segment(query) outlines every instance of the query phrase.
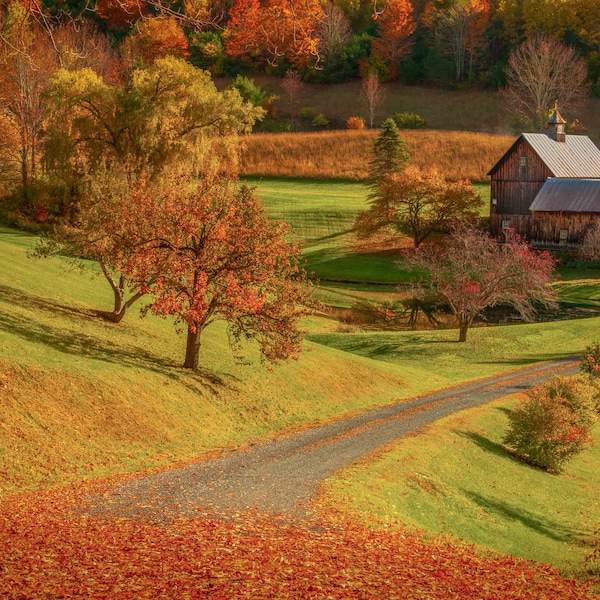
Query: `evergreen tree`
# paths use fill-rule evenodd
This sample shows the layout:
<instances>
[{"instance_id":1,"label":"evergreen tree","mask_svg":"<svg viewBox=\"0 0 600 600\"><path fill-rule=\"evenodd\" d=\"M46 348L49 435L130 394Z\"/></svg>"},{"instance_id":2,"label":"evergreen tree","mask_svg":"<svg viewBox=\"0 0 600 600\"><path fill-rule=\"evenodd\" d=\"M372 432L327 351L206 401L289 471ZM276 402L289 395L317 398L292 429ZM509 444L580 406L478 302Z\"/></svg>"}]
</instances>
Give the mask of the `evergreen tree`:
<instances>
[{"instance_id":1,"label":"evergreen tree","mask_svg":"<svg viewBox=\"0 0 600 600\"><path fill-rule=\"evenodd\" d=\"M396 124L392 118L388 118L382 125L381 131L376 140L373 147L373 157L369 164L369 178L370 186L376 188L382 180L391 175L402 171L411 158L405 143L401 136Z\"/></svg>"}]
</instances>

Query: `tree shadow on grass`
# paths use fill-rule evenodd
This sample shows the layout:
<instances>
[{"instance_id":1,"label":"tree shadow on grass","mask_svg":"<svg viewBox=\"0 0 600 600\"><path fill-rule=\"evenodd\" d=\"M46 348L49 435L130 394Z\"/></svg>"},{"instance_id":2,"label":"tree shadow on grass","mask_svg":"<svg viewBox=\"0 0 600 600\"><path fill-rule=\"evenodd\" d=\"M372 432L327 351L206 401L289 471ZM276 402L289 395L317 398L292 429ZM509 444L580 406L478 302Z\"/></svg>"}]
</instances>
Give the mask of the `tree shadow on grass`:
<instances>
[{"instance_id":1,"label":"tree shadow on grass","mask_svg":"<svg viewBox=\"0 0 600 600\"><path fill-rule=\"evenodd\" d=\"M488 514L496 514L503 518L520 523L524 526L548 538L558 542L575 543L583 541L589 533L581 529L555 521L542 514L536 513L514 503L509 503L495 498L484 496L483 494L463 489L460 491L467 497L485 510Z\"/></svg>"},{"instance_id":2,"label":"tree shadow on grass","mask_svg":"<svg viewBox=\"0 0 600 600\"><path fill-rule=\"evenodd\" d=\"M101 323L101 319L95 315L95 311L81 309L52 302L42 298L25 294L5 286L0 286L0 301L19 306L31 311L32 315L20 317L14 314L0 313L0 330L20 337L31 342L48 346L62 353L129 367L145 369L177 381L196 394L208 386L215 394L226 385L223 377L207 369L199 369L194 372L182 372L179 364L158 355L139 345L124 347L99 337L52 326L35 319L35 313L50 313L72 321L84 319L89 323Z\"/></svg>"},{"instance_id":3,"label":"tree shadow on grass","mask_svg":"<svg viewBox=\"0 0 600 600\"><path fill-rule=\"evenodd\" d=\"M454 433L471 441L477 445L480 448L486 452L502 458L513 458L502 445L495 442L477 433L466 431L462 431L454 430Z\"/></svg>"}]
</instances>

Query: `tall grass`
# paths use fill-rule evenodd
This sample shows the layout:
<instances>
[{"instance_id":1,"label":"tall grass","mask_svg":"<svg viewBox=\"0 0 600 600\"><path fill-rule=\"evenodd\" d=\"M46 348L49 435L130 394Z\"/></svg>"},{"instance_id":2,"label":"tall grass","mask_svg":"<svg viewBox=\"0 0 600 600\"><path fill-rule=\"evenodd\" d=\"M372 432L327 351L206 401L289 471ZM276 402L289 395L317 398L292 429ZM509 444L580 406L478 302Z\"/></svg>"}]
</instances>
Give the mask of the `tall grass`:
<instances>
[{"instance_id":1,"label":"tall grass","mask_svg":"<svg viewBox=\"0 0 600 600\"><path fill-rule=\"evenodd\" d=\"M245 175L362 180L366 178L373 145L378 134L376 130L348 130L306 133L253 134L247 138L247 149L242 159L241 172ZM514 141L515 137L453 131L403 130L401 134L407 145L414 163L423 168L436 167L450 180L467 179L474 181L485 181L488 172Z\"/></svg>"}]
</instances>

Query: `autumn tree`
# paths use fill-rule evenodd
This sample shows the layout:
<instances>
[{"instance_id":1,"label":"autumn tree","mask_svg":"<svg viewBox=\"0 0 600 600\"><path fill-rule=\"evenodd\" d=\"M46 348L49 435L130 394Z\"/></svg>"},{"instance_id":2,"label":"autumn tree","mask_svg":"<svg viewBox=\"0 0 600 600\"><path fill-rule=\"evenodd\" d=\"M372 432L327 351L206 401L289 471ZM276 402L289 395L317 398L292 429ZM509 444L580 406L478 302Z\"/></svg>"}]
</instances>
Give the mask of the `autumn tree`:
<instances>
[{"instance_id":1,"label":"autumn tree","mask_svg":"<svg viewBox=\"0 0 600 600\"><path fill-rule=\"evenodd\" d=\"M201 167L208 140L214 137L249 132L255 120L264 114L262 109L243 101L235 89L218 91L209 74L194 67L182 59L167 57L158 59L150 66L134 70L128 82L120 86L110 86L89 69L71 72L61 69L53 78L48 97L49 105L48 131L50 136L46 154L47 168L68 180L82 177L101 167L117 166L133 175L155 178L166 168L183 168L193 173Z\"/></svg>"},{"instance_id":2,"label":"autumn tree","mask_svg":"<svg viewBox=\"0 0 600 600\"><path fill-rule=\"evenodd\" d=\"M44 137L44 126L45 106L44 95L50 83L50 78L57 67L55 51L50 39L44 30L39 27L24 4L16 0L4 6L2 15L0 45L0 110L5 116L7 129L3 132L6 139L4 158L12 167L15 178L13 182L20 188L25 209L34 217L35 205L33 187L38 175Z\"/></svg>"},{"instance_id":3,"label":"autumn tree","mask_svg":"<svg viewBox=\"0 0 600 600\"><path fill-rule=\"evenodd\" d=\"M318 26L325 16L320 0L304 0L300 2L293 0L267 0L262 4L255 0L236 0L229 13L229 19L224 35L226 52L231 56L260 58L275 67L284 56L297 68L302 68L319 63L319 39L317 33Z\"/></svg>"},{"instance_id":4,"label":"autumn tree","mask_svg":"<svg viewBox=\"0 0 600 600\"><path fill-rule=\"evenodd\" d=\"M215 320L227 321L230 344L236 353L243 339L257 340L262 357L273 363L296 355L300 349L302 334L298 327L298 319L303 313L302 306L308 299L304 273L298 267L300 248L296 243L287 241L289 226L270 220L250 189L229 176L209 174L202 178L197 188L188 191L185 185L170 186L155 194L155 188L136 194L132 204L153 233L144 235L149 241L142 251L122 267L132 282L143 282L154 279L150 309L156 315L172 315L188 329L184 368L194 369L198 367L202 332Z\"/></svg>"},{"instance_id":5,"label":"autumn tree","mask_svg":"<svg viewBox=\"0 0 600 600\"><path fill-rule=\"evenodd\" d=\"M491 10L489 2L485 0L468 0L463 3L456 3L446 7L435 7L432 3L428 7L422 20L436 32L436 40L440 43L443 54L453 58L455 69L455 78L457 82L463 81L467 68L471 73L474 57L481 48L484 33L489 23Z\"/></svg>"},{"instance_id":6,"label":"autumn tree","mask_svg":"<svg viewBox=\"0 0 600 600\"><path fill-rule=\"evenodd\" d=\"M538 304L550 308L556 308L556 295L550 286L554 276L555 262L549 253L534 251L512 231L508 230L504 244L499 244L486 233L466 224L458 224L447 237L443 245L425 244L406 258L406 264L423 273L425 278L415 287L416 297L437 295L447 302L459 325L459 342L466 341L468 331L475 318L486 308L500 305L514 307L524 320L532 320Z\"/></svg>"},{"instance_id":7,"label":"autumn tree","mask_svg":"<svg viewBox=\"0 0 600 600\"><path fill-rule=\"evenodd\" d=\"M357 218L354 230L361 236L368 236L383 228L390 228L395 232L408 235L412 238L414 247L418 248L432 233L442 230L458 219L468 219L478 217L481 200L469 181L448 182L437 170L423 171L413 165L409 165L400 173L393 173L378 181L370 202L370 207Z\"/></svg>"},{"instance_id":8,"label":"autumn tree","mask_svg":"<svg viewBox=\"0 0 600 600\"><path fill-rule=\"evenodd\" d=\"M97 0L95 10L99 17L107 23L111 27L128 29L132 27L149 11L145 0Z\"/></svg>"},{"instance_id":9,"label":"autumn tree","mask_svg":"<svg viewBox=\"0 0 600 600\"><path fill-rule=\"evenodd\" d=\"M152 273L144 280L138 280L135 287L125 274L126 265L147 245L148 224L145 220L146 216L133 202L133 189L147 188L150 184L141 180L132 185L123 169L97 170L87 179L78 204L77 219L65 220L54 225L52 230L41 235L29 254L30 258L41 259L57 255L68 259L68 264L82 268L84 260L97 262L114 295L112 311L98 310L99 315L115 323L120 323L131 306L142 297L154 282Z\"/></svg>"},{"instance_id":10,"label":"autumn tree","mask_svg":"<svg viewBox=\"0 0 600 600\"><path fill-rule=\"evenodd\" d=\"M349 19L339 5L333 2L329 2L325 5L323 17L318 24L316 32L320 42L319 46L319 50L324 62L326 62L336 56L340 55L351 36L351 31Z\"/></svg>"},{"instance_id":11,"label":"autumn tree","mask_svg":"<svg viewBox=\"0 0 600 600\"><path fill-rule=\"evenodd\" d=\"M383 86L380 81L378 76L375 72L371 71L367 75L362 81L360 92L360 102L367 114L367 118L370 128L373 128L378 111L385 97L385 91Z\"/></svg>"},{"instance_id":12,"label":"autumn tree","mask_svg":"<svg viewBox=\"0 0 600 600\"><path fill-rule=\"evenodd\" d=\"M560 377L556 376L545 384L529 391L526 399L509 413L509 427L503 441L520 459L536 467L541 468L553 473L560 473L565 464L593 442L590 432L595 420L593 407L595 391L593 387L583 380L575 377Z\"/></svg>"},{"instance_id":13,"label":"autumn tree","mask_svg":"<svg viewBox=\"0 0 600 600\"><path fill-rule=\"evenodd\" d=\"M507 81L506 86L502 91L503 101L508 111L527 123L532 123L540 132L545 129L548 118L548 112L557 102L561 109L567 112L578 107L587 95L586 77L587 71L585 60L578 55L575 49L553 39L541 37L525 43L511 53L506 71Z\"/></svg>"},{"instance_id":14,"label":"autumn tree","mask_svg":"<svg viewBox=\"0 0 600 600\"><path fill-rule=\"evenodd\" d=\"M282 82L282 89L284 90L287 101L290 107L290 112L292 124L295 124L297 116L297 111L301 96L304 89L304 85L297 70L288 70L285 75Z\"/></svg>"},{"instance_id":15,"label":"autumn tree","mask_svg":"<svg viewBox=\"0 0 600 600\"><path fill-rule=\"evenodd\" d=\"M150 64L157 58L171 56L184 59L189 57L189 48L186 36L180 23L172 16L157 16L139 21L123 43L121 51L130 65L136 64L139 59L145 64Z\"/></svg>"},{"instance_id":16,"label":"autumn tree","mask_svg":"<svg viewBox=\"0 0 600 600\"><path fill-rule=\"evenodd\" d=\"M236 134L249 131L263 110L243 101L236 90L218 91L208 74L179 59L169 57L156 60L150 67L135 70L126 85L110 86L89 69L71 72L61 69L53 79L48 98L50 103L49 134L45 158L48 172L71 193L65 216L65 227L71 227L67 236L57 236L56 241L99 261L115 297L115 321L122 318L120 307L128 308L124 295L131 287L124 271L119 275L119 268L125 259L141 242L122 242L133 239L131 235L125 238L122 230L128 219L116 209L116 205L130 206L129 199L143 180L156 187L167 172L178 171L190 176L206 165L210 142L218 137L226 141L227 162L235 166L237 158Z\"/></svg>"},{"instance_id":17,"label":"autumn tree","mask_svg":"<svg viewBox=\"0 0 600 600\"><path fill-rule=\"evenodd\" d=\"M412 35L417 27L413 15L413 6L411 0L388 0L382 10L373 14L377 24L377 36L373 40L372 46L373 54L382 60L388 65L390 77L393 79L397 78L399 61L408 54L414 41Z\"/></svg>"}]
</instances>

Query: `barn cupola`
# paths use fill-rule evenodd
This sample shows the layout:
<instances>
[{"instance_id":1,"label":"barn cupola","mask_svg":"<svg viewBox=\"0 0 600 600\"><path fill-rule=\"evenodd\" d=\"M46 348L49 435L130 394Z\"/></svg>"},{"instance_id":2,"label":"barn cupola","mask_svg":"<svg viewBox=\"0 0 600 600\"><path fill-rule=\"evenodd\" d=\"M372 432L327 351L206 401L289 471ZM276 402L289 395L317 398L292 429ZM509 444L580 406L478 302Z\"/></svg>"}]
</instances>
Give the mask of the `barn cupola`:
<instances>
[{"instance_id":1,"label":"barn cupola","mask_svg":"<svg viewBox=\"0 0 600 600\"><path fill-rule=\"evenodd\" d=\"M558 110L558 104L556 101L553 111L550 116L547 123L548 127L547 134L550 138L558 142L565 142L566 140L565 128L566 122L560 114Z\"/></svg>"}]
</instances>

